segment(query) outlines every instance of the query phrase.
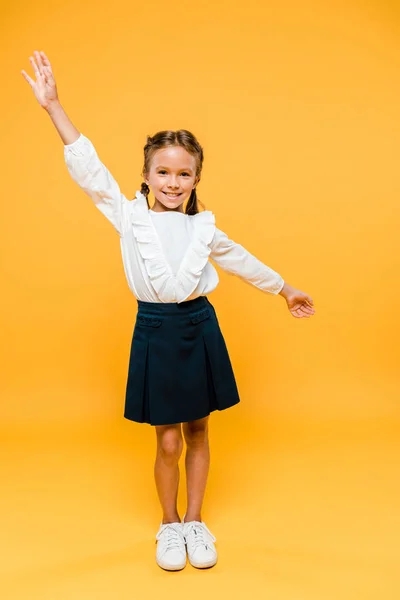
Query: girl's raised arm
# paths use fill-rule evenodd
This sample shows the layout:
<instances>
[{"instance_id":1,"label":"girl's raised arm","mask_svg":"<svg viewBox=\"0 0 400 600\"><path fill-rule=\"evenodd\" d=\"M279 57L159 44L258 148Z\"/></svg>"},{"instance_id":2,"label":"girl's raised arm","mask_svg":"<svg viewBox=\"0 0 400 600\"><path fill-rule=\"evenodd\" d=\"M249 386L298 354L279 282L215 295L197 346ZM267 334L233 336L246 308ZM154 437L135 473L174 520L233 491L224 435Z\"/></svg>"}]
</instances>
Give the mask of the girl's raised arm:
<instances>
[{"instance_id":1,"label":"girl's raised arm","mask_svg":"<svg viewBox=\"0 0 400 600\"><path fill-rule=\"evenodd\" d=\"M121 192L118 184L109 171L99 158L91 141L76 129L60 104L55 79L50 62L44 52L34 52L36 61L30 56L30 60L37 80L33 81L26 72L22 70L23 75L30 85L39 103L48 113L64 144L64 157L69 173L73 179L93 201L96 206L113 225L121 237L129 229L130 211L132 204Z\"/></svg>"}]
</instances>

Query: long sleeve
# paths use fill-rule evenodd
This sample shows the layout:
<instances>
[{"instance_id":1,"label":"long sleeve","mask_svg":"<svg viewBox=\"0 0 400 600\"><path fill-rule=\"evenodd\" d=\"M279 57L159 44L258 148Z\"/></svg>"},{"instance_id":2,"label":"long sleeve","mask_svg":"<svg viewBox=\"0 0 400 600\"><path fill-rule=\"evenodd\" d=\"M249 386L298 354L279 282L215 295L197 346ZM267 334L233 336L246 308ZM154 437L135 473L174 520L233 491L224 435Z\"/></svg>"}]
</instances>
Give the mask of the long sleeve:
<instances>
[{"instance_id":1,"label":"long sleeve","mask_svg":"<svg viewBox=\"0 0 400 600\"><path fill-rule=\"evenodd\" d=\"M113 225L121 237L129 225L129 218L130 202L121 192L118 184L105 166L100 160L92 143L87 137L81 134L79 138L71 144L64 145L64 157L69 172L73 180L82 188L84 192L90 196L96 206Z\"/></svg>"},{"instance_id":2,"label":"long sleeve","mask_svg":"<svg viewBox=\"0 0 400 600\"><path fill-rule=\"evenodd\" d=\"M227 235L222 231L216 228L215 234L211 246L210 258L214 260L221 268L230 273L238 276L248 283L258 288L263 291L276 295L280 292L284 285L284 281L280 274L264 264L242 246L229 239Z\"/></svg>"}]
</instances>

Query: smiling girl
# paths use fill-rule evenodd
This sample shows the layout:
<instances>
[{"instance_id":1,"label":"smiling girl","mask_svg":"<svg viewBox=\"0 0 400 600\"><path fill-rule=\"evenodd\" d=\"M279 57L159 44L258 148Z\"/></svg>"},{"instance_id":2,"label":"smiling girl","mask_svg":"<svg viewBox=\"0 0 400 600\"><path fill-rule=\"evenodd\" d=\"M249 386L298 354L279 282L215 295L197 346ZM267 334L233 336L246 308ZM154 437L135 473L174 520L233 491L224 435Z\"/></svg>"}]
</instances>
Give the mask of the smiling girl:
<instances>
[{"instance_id":1,"label":"smiling girl","mask_svg":"<svg viewBox=\"0 0 400 600\"><path fill-rule=\"evenodd\" d=\"M221 268L266 293L283 297L292 316L299 318L312 316L315 312L312 297L289 285L283 278L216 227L214 214L208 210L199 211L197 193L203 162L203 150L195 136L185 129L160 131L148 139L144 149L143 181L132 202L125 197L111 174L99 158L91 141L76 129L61 106L51 64L45 53L35 51L30 60L35 76L35 81L22 69L22 74L31 87L38 102L48 114L63 141L65 161L70 174L117 231L128 285L137 301L138 310L133 332L127 378L124 417L130 420L149 424L155 428L157 447L154 471L156 487L162 510L162 519L156 537L157 542L156 559L159 566L167 570L184 569L187 554L191 564L198 568L211 567L217 563L216 539L203 521L201 512L210 463L208 421L211 412L225 410L239 403L240 399L229 355L214 308L207 297L218 285L218 274L208 258L213 259ZM177 505L179 465L184 439L186 443L187 509L181 521ZM151 208L148 199L150 189L155 199Z\"/></svg>"}]
</instances>

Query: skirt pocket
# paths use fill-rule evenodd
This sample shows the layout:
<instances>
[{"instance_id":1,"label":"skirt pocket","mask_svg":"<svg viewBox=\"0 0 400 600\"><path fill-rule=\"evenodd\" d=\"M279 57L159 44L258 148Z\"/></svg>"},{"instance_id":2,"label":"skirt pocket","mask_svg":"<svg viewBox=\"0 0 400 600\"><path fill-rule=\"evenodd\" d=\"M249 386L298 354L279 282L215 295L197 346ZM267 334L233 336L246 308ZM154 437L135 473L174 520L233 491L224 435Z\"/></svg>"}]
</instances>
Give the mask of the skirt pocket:
<instances>
[{"instance_id":1,"label":"skirt pocket","mask_svg":"<svg viewBox=\"0 0 400 600\"><path fill-rule=\"evenodd\" d=\"M138 315L137 318L137 322L141 325L152 327L160 327L162 323L161 319L157 317L153 317L145 315Z\"/></svg>"},{"instance_id":2,"label":"skirt pocket","mask_svg":"<svg viewBox=\"0 0 400 600\"><path fill-rule=\"evenodd\" d=\"M206 308L189 315L190 319L193 324L196 324L211 317L211 314L209 308Z\"/></svg>"}]
</instances>

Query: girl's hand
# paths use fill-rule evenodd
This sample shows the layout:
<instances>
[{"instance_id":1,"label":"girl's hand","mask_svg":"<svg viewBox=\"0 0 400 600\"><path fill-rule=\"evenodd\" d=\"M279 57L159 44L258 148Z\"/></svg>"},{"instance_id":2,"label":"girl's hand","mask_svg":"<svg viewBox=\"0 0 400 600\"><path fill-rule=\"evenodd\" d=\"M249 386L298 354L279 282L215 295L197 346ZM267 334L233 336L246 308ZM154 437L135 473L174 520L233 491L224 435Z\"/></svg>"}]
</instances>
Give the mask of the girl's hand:
<instances>
[{"instance_id":1,"label":"girl's hand","mask_svg":"<svg viewBox=\"0 0 400 600\"><path fill-rule=\"evenodd\" d=\"M302 291L292 288L286 293L285 297L289 310L294 317L299 318L305 317L309 318L311 316L316 312L313 306L313 301L311 297Z\"/></svg>"},{"instance_id":2,"label":"girl's hand","mask_svg":"<svg viewBox=\"0 0 400 600\"><path fill-rule=\"evenodd\" d=\"M49 59L47 57L43 51L40 52L34 51L36 62L32 56L29 59L34 70L36 81L32 80L30 76L23 70L21 72L32 88L36 98L42 107L47 110L51 104L59 101L56 84Z\"/></svg>"}]
</instances>

